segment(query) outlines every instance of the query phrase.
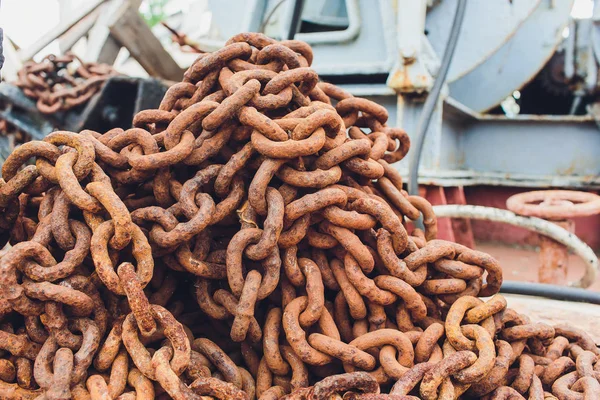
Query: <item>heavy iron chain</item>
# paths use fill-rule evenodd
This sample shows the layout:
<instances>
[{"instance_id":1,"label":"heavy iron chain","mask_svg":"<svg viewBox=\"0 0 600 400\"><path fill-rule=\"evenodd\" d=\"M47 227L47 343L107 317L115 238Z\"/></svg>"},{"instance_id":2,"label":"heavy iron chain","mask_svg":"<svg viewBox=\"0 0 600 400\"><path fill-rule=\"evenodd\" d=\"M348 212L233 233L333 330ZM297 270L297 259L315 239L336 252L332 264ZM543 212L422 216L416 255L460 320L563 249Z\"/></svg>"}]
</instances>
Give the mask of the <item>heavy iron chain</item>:
<instances>
[{"instance_id":1,"label":"heavy iron chain","mask_svg":"<svg viewBox=\"0 0 600 400\"><path fill-rule=\"evenodd\" d=\"M82 104L86 102L101 89L103 84L109 78L118 74L109 64L86 63L70 52L63 56L47 55L41 62L27 61L19 71L15 84L22 89L25 95L37 101L36 105L39 111L45 114L51 114L61 111L65 111Z\"/></svg>"},{"instance_id":2,"label":"heavy iron chain","mask_svg":"<svg viewBox=\"0 0 600 400\"><path fill-rule=\"evenodd\" d=\"M403 130L387 126L386 108L320 81L311 67L312 50L300 41L277 42L261 34L237 34L221 50L200 56L186 72L184 80L169 89L158 109L139 112L129 130L58 132L18 147L4 163L0 188L0 226L3 242L11 245L0 258L0 399L202 399L390 399L600 399L600 350L588 334L576 328L537 323L507 307L505 299L497 293L503 280L499 264L489 255L436 238L436 219L427 200L404 192L400 174L390 165L406 156L410 140ZM411 221L423 216L425 231L411 228Z\"/></svg>"}]
</instances>

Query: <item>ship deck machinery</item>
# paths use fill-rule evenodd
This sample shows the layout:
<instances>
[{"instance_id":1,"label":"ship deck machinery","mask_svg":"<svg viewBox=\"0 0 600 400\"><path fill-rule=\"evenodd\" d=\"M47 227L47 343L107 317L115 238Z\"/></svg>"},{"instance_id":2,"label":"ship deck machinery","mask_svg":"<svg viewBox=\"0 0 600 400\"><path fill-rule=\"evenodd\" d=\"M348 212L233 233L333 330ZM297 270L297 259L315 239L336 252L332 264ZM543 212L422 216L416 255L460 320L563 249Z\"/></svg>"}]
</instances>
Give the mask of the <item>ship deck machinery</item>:
<instances>
[{"instance_id":1,"label":"ship deck machinery","mask_svg":"<svg viewBox=\"0 0 600 400\"><path fill-rule=\"evenodd\" d=\"M593 15L577 19L572 16L574 0L469 0L446 81L430 121L420 162L419 183L428 189L427 196L437 204L464 200L468 203L505 208L506 199L515 193L529 189L557 187L580 190L600 190L600 104L597 100L600 51L600 4L595 6ZM304 0L296 38L308 42L316 53L314 67L322 78L342 86L351 93L373 99L388 109L391 123L402 127L411 135L415 134L425 99L433 86L452 26L458 0ZM222 46L225 38L242 31L259 31L276 38L287 38L294 21L297 0L209 0L208 5L212 15L209 33L197 40L206 51ZM523 241L526 232L510 229L490 229L487 222L473 223L475 238L510 242ZM577 233L594 248L600 248L600 216L577 222ZM408 158L395 165L408 178Z\"/></svg>"}]
</instances>

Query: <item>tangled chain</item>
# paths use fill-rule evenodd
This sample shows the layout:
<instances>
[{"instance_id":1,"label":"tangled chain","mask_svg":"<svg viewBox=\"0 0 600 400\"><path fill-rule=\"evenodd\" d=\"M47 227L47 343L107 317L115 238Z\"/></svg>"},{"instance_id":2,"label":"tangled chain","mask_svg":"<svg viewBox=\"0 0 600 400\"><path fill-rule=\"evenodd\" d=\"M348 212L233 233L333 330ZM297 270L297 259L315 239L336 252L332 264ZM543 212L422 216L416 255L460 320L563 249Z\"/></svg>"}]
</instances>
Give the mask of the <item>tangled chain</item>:
<instances>
[{"instance_id":1,"label":"tangled chain","mask_svg":"<svg viewBox=\"0 0 600 400\"><path fill-rule=\"evenodd\" d=\"M3 165L0 197L2 238L12 245L0 259L0 399L202 399L347 399L380 400L481 398L496 399L600 399L600 351L587 333L574 328L536 323L508 308L498 292L502 279L501 268L491 256L436 238L436 219L427 200L402 191L402 178L390 164L404 158L410 145L405 131L387 126L386 108L320 81L311 68L312 52L307 44L296 41L277 42L260 34L239 34L217 52L201 55L185 74L184 80L169 89L158 109L137 113L131 130L55 132L42 141L29 142L16 149ZM425 231L410 228L410 221L423 216ZM36 164L22 167L32 157Z\"/></svg>"},{"instance_id":2,"label":"tangled chain","mask_svg":"<svg viewBox=\"0 0 600 400\"><path fill-rule=\"evenodd\" d=\"M72 53L61 56L52 55L46 56L41 62L27 61L18 73L16 85L22 89L26 96L36 99L39 111L45 114L51 114L61 111L65 111L88 101L95 93L99 92L102 86L107 79L117 74L109 64L85 63Z\"/></svg>"}]
</instances>

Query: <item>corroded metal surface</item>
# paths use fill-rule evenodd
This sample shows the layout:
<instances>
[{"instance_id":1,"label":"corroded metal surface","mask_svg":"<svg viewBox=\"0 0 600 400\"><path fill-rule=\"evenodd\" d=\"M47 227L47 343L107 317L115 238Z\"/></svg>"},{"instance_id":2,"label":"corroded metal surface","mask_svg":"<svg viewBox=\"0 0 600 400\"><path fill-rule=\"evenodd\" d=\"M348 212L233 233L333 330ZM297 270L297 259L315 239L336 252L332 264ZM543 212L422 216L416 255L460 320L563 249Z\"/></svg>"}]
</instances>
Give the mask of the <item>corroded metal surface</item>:
<instances>
[{"instance_id":1,"label":"corroded metal surface","mask_svg":"<svg viewBox=\"0 0 600 400\"><path fill-rule=\"evenodd\" d=\"M61 111L65 111L84 103L100 90L104 82L109 78L117 74L109 64L85 63L72 53L61 56L49 55L40 62L28 61L18 73L18 77L15 83L29 97L36 100L39 111L45 114L51 114Z\"/></svg>"},{"instance_id":2,"label":"corroded metal surface","mask_svg":"<svg viewBox=\"0 0 600 400\"><path fill-rule=\"evenodd\" d=\"M10 399L203 399L390 399L519 398L544 399L544 390L561 398L594 398L600 389L597 377L599 349L587 333L572 326L541 324L509 308L501 294L502 270L490 255L436 238L437 220L428 201L403 191L402 178L389 164L401 160L410 148L406 132L387 126L387 113L382 106L321 82L310 67L313 52L307 44L296 41L277 42L261 34L239 34L218 51L201 55L185 74L184 81L169 88L159 108L138 113L130 130L59 132L17 148L3 165L0 186L0 237L11 245L0 259L0 397ZM423 217L425 230L411 229L408 221ZM492 296L486 303L478 296Z\"/></svg>"}]
</instances>

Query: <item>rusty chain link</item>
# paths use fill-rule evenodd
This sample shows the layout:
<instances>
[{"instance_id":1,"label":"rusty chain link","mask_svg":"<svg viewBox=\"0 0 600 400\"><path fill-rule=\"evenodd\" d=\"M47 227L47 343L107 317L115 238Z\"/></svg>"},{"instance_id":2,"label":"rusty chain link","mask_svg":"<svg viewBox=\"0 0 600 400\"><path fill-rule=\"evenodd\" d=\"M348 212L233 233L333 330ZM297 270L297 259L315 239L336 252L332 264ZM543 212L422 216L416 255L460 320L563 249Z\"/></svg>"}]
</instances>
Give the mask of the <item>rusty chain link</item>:
<instances>
[{"instance_id":1,"label":"rusty chain link","mask_svg":"<svg viewBox=\"0 0 600 400\"><path fill-rule=\"evenodd\" d=\"M404 192L402 178L391 164L405 157L410 144L405 131L387 126L387 113L384 107L322 82L311 68L312 50L297 40L278 42L258 33L237 34L218 52L201 54L186 73L183 81L170 87L158 109L138 112L130 130L55 132L43 140L18 146L3 165L0 186L0 239L8 245L0 260L0 399L265 399L507 399L600 399L600 350L587 333L572 327L537 323L507 307L506 300L497 293L503 280L499 263L487 254L436 238L436 218L427 200ZM71 58L54 58L20 76L34 94L48 84L39 74L54 76ZM41 105L60 108L70 97L57 89L52 100L40 97ZM423 216L425 230L412 229L411 221ZM103 72L87 65L90 75Z\"/></svg>"},{"instance_id":2,"label":"rusty chain link","mask_svg":"<svg viewBox=\"0 0 600 400\"><path fill-rule=\"evenodd\" d=\"M15 83L23 91L25 95L37 101L37 109L44 114L51 114L61 111L65 111L77 106L86 102L101 89L105 81L112 76L117 75L116 71L108 64L90 63L83 62L79 57L70 52L60 56L52 55L46 56L41 62L27 61L19 71Z\"/></svg>"}]
</instances>

